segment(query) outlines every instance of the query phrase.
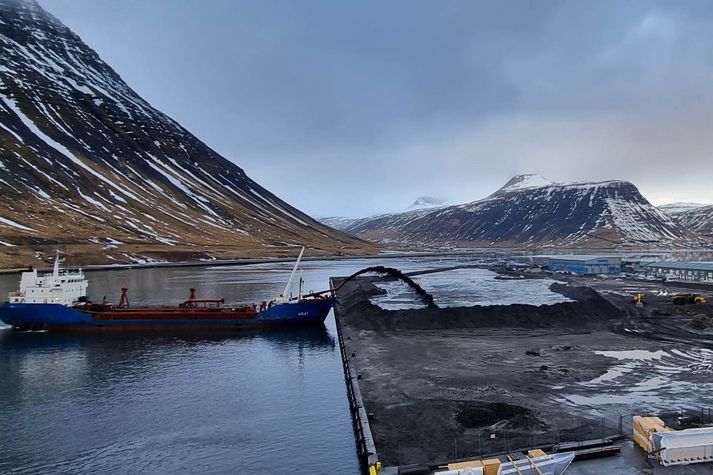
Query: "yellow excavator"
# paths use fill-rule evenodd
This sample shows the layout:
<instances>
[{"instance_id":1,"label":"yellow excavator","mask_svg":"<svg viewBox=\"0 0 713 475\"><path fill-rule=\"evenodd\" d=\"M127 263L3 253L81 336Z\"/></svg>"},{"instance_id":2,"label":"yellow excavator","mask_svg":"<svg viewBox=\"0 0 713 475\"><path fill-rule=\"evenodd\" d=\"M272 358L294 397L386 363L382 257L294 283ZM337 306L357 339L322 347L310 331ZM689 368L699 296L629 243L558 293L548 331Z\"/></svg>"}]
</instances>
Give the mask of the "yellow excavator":
<instances>
[{"instance_id":1,"label":"yellow excavator","mask_svg":"<svg viewBox=\"0 0 713 475\"><path fill-rule=\"evenodd\" d=\"M644 298L644 294L640 293L638 293L634 295L633 300L635 303L636 307L643 307L643 306L645 302Z\"/></svg>"},{"instance_id":2,"label":"yellow excavator","mask_svg":"<svg viewBox=\"0 0 713 475\"><path fill-rule=\"evenodd\" d=\"M697 294L675 294L671 296L673 304L677 305L696 304L703 304L707 302L704 296Z\"/></svg>"}]
</instances>

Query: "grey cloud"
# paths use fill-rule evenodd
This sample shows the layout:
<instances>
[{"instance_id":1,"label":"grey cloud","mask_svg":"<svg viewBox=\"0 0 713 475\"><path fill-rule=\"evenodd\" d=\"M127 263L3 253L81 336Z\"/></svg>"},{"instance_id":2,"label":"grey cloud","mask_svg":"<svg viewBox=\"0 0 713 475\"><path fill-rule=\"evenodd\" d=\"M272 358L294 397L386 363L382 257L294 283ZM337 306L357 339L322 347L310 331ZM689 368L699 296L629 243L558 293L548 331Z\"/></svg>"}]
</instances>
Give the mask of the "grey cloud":
<instances>
[{"instance_id":1,"label":"grey cloud","mask_svg":"<svg viewBox=\"0 0 713 475\"><path fill-rule=\"evenodd\" d=\"M97 0L40 0L42 4L77 32L143 96L240 166L267 188L314 215L356 215L405 208L415 197L427 194L443 196L456 203L488 195L514 173L539 172L555 180L632 179L653 200L682 199L713 200L701 178L713 172L708 160L712 88L713 3L701 1L540 1L470 2L395 1L333 2L155 0L150 2ZM678 184L661 174L671 169L676 162Z\"/></svg>"}]
</instances>

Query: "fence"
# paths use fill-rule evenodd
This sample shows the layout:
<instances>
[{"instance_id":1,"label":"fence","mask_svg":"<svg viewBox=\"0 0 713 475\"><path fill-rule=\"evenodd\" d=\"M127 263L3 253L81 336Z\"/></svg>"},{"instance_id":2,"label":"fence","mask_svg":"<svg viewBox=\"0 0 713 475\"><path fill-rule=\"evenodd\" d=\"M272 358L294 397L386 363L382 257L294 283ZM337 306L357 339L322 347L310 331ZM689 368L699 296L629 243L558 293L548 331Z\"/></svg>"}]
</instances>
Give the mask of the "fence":
<instances>
[{"instance_id":1,"label":"fence","mask_svg":"<svg viewBox=\"0 0 713 475\"><path fill-rule=\"evenodd\" d=\"M386 463L399 465L444 463L461 459L478 458L539 448L549 451L555 451L566 448L570 450L580 444L600 439L627 437L631 435L633 416L638 414L622 414L612 418L574 418L561 420L559 426L544 430L534 427L527 429L471 429L455 437L413 437L405 435L394 444L395 456L382 449L380 454ZM697 410L693 409L651 414L644 411L637 415L658 415L668 427L677 430L705 425L713 425L713 410L709 408Z\"/></svg>"},{"instance_id":2,"label":"fence","mask_svg":"<svg viewBox=\"0 0 713 475\"><path fill-rule=\"evenodd\" d=\"M468 458L479 458L497 454L510 453L536 448L550 449L565 443L577 443L610 437L619 434L623 419L606 420L605 418L596 419L572 418L571 422L546 430L534 427L527 429L471 429L462 434L452 438L419 438L408 440L403 438L396 444L397 460L392 461L401 465L431 463L439 463Z\"/></svg>"}]
</instances>

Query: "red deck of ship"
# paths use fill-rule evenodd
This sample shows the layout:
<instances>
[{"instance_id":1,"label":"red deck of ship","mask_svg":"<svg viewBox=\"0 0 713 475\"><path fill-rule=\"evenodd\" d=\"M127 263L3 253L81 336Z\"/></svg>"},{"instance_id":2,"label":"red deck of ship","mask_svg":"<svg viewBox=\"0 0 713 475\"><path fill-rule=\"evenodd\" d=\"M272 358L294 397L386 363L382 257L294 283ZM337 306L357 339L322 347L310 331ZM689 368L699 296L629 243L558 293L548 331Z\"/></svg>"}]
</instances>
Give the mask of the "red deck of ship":
<instances>
[{"instance_id":1,"label":"red deck of ship","mask_svg":"<svg viewBox=\"0 0 713 475\"><path fill-rule=\"evenodd\" d=\"M234 308L228 307L206 308L145 307L143 308L110 308L102 310L90 309L78 309L90 315L96 320L106 321L117 320L201 320L205 319L212 320L237 320L235 319L248 320L255 319L258 312L255 307L240 307Z\"/></svg>"}]
</instances>

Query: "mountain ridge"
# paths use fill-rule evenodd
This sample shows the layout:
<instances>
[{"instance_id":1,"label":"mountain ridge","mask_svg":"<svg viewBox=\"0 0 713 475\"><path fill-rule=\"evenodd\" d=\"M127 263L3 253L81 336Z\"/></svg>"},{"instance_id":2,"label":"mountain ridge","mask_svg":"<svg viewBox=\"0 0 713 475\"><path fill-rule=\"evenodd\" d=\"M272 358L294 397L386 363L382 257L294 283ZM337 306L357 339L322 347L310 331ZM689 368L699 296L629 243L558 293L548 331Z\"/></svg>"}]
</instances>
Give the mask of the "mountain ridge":
<instances>
[{"instance_id":1,"label":"mountain ridge","mask_svg":"<svg viewBox=\"0 0 713 475\"><path fill-rule=\"evenodd\" d=\"M659 209L673 217L685 213L710 206L713 206L713 205L700 203L688 202L676 202L657 206Z\"/></svg>"},{"instance_id":2,"label":"mountain ridge","mask_svg":"<svg viewBox=\"0 0 713 475\"><path fill-rule=\"evenodd\" d=\"M698 206L690 207L686 208L679 206L677 212L672 212L670 208L668 212L672 215L672 219L681 226L709 239L713 239L713 205L702 205Z\"/></svg>"},{"instance_id":3,"label":"mountain ridge","mask_svg":"<svg viewBox=\"0 0 713 475\"><path fill-rule=\"evenodd\" d=\"M485 198L468 203L430 210L387 214L344 222L339 229L364 238L384 242L399 242L405 245L419 244L429 246L537 247L546 246L573 247L603 247L677 245L695 238L647 201L633 184L625 181L554 183L533 175L518 175L510 180L501 188Z\"/></svg>"}]
</instances>

